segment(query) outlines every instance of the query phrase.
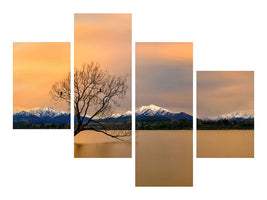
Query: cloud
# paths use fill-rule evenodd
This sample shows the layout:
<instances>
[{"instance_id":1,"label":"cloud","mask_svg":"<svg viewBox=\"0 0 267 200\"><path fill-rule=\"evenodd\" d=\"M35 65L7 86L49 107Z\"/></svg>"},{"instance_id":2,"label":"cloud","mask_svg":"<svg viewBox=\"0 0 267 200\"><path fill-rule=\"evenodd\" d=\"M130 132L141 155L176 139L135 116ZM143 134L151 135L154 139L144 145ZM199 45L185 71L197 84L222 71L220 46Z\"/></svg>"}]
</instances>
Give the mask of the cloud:
<instances>
[{"instance_id":1,"label":"cloud","mask_svg":"<svg viewBox=\"0 0 267 200\"><path fill-rule=\"evenodd\" d=\"M173 111L179 112L183 111L192 114L193 72L193 61L191 56L193 51L192 43L136 43L136 88L137 106L153 104L167 108ZM187 49L191 48L191 52Z\"/></svg>"},{"instance_id":2,"label":"cloud","mask_svg":"<svg viewBox=\"0 0 267 200\"><path fill-rule=\"evenodd\" d=\"M254 72L250 71L202 71L197 73L197 105L198 115L203 118L216 116L222 114L239 111L253 112L254 108Z\"/></svg>"}]
</instances>

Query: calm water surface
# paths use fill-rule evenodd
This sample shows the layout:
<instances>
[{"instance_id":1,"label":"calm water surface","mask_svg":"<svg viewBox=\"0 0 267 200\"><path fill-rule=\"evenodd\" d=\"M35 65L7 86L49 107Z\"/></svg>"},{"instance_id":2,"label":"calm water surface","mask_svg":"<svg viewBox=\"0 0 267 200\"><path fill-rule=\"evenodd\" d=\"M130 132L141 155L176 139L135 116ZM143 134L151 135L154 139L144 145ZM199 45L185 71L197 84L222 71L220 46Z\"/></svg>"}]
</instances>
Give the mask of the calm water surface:
<instances>
[{"instance_id":1,"label":"calm water surface","mask_svg":"<svg viewBox=\"0 0 267 200\"><path fill-rule=\"evenodd\" d=\"M235 157L254 157L254 130L197 130L197 157L224 157L228 158Z\"/></svg>"},{"instance_id":2,"label":"calm water surface","mask_svg":"<svg viewBox=\"0 0 267 200\"><path fill-rule=\"evenodd\" d=\"M141 130L136 132L136 185L139 186L193 186L193 135L192 130Z\"/></svg>"},{"instance_id":3,"label":"calm water surface","mask_svg":"<svg viewBox=\"0 0 267 200\"><path fill-rule=\"evenodd\" d=\"M101 133L99 133L92 131L83 131L74 137L74 157L77 158L91 158L89 157L96 158L130 158L131 156L131 143L129 142L122 142L116 139L107 136Z\"/></svg>"}]
</instances>

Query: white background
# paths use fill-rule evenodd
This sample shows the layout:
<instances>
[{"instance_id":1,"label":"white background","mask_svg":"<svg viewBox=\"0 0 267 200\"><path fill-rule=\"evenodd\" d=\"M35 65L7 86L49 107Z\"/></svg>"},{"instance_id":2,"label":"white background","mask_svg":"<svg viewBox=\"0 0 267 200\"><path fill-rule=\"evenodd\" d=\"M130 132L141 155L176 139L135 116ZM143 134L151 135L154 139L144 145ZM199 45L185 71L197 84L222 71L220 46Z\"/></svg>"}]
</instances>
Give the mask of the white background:
<instances>
[{"instance_id":1,"label":"white background","mask_svg":"<svg viewBox=\"0 0 267 200\"><path fill-rule=\"evenodd\" d=\"M267 15L265 1L223 1L216 3L217 1L146 1L102 1L98 0L86 1L14 1L1 1L0 10L0 34L1 92L0 185L0 199L137 199L267 199L266 185L267 177L267 147L266 116L266 65L266 53L267 39L266 23ZM12 42L71 41L73 46L74 13L106 13L132 13L133 44L137 41L161 41L194 42L194 71L199 70L255 70L255 159L196 159L194 154L194 187L135 187L135 159L73 159L73 131L63 130L24 130L12 130ZM194 145L197 139L194 134ZM72 68L73 66L73 50L72 52Z\"/></svg>"}]
</instances>

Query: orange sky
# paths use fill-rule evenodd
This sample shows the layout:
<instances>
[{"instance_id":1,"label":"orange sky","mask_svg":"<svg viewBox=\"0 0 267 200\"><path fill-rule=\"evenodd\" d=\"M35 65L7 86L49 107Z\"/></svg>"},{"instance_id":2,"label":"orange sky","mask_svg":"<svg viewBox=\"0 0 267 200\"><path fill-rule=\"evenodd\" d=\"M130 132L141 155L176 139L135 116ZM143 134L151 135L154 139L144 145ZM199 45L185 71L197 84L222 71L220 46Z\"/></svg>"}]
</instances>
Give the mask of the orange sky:
<instances>
[{"instance_id":1,"label":"orange sky","mask_svg":"<svg viewBox=\"0 0 267 200\"><path fill-rule=\"evenodd\" d=\"M217 115L230 113L235 112L254 112L254 71L197 71L197 113L198 117L203 118L216 117Z\"/></svg>"},{"instance_id":2,"label":"orange sky","mask_svg":"<svg viewBox=\"0 0 267 200\"><path fill-rule=\"evenodd\" d=\"M125 98L119 102L120 106L113 109L115 113L121 113L131 109L131 56L132 52L131 50L132 46L131 33L131 14L75 14L74 23L74 66L79 68L85 63L95 62L100 64L102 68L107 70L110 74L117 75L128 75L128 90Z\"/></svg>"},{"instance_id":3,"label":"orange sky","mask_svg":"<svg viewBox=\"0 0 267 200\"><path fill-rule=\"evenodd\" d=\"M19 111L32 109L38 107L52 107L57 110L69 111L69 108L66 103L62 102L57 103L51 99L49 92L53 84L66 76L70 71L70 43L66 42L47 42L39 43L35 42L23 43L19 42L17 43L13 43L13 111L14 113Z\"/></svg>"},{"instance_id":4,"label":"orange sky","mask_svg":"<svg viewBox=\"0 0 267 200\"><path fill-rule=\"evenodd\" d=\"M139 107L143 105L147 105L154 104L161 107L166 108L174 112L184 112L192 114L193 104L193 43L189 42L138 42L136 45L136 106Z\"/></svg>"}]
</instances>

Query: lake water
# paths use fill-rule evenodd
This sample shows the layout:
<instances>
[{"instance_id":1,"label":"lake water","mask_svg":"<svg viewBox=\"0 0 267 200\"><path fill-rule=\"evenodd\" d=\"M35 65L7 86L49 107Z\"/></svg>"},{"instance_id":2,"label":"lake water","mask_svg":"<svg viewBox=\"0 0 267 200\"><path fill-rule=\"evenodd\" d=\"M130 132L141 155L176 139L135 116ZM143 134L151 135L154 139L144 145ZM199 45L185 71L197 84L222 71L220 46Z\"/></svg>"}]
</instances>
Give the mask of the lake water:
<instances>
[{"instance_id":1,"label":"lake water","mask_svg":"<svg viewBox=\"0 0 267 200\"><path fill-rule=\"evenodd\" d=\"M245 157L249 158L254 157L254 130L197 130L197 157L205 157L209 158L213 157L216 158L223 157L230 158L241 157L239 158Z\"/></svg>"},{"instance_id":2,"label":"lake water","mask_svg":"<svg viewBox=\"0 0 267 200\"><path fill-rule=\"evenodd\" d=\"M136 186L193 186L193 134L192 130L140 130L136 132Z\"/></svg>"},{"instance_id":3,"label":"lake water","mask_svg":"<svg viewBox=\"0 0 267 200\"><path fill-rule=\"evenodd\" d=\"M131 156L131 142L122 142L118 140L105 135L102 133L100 133L92 131L83 131L74 137L74 157L77 158L130 158Z\"/></svg>"}]
</instances>

